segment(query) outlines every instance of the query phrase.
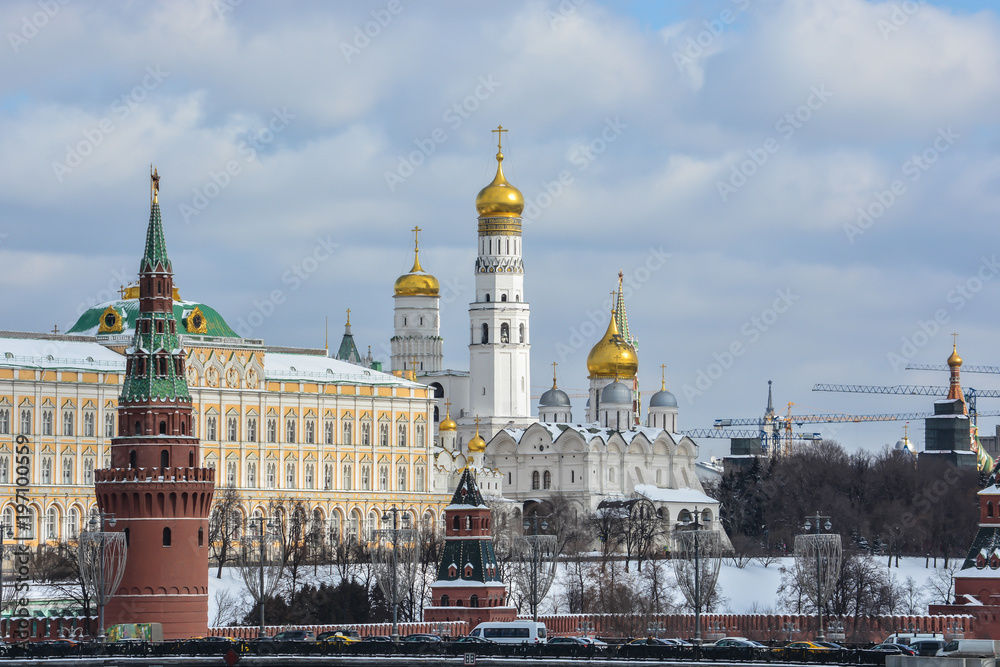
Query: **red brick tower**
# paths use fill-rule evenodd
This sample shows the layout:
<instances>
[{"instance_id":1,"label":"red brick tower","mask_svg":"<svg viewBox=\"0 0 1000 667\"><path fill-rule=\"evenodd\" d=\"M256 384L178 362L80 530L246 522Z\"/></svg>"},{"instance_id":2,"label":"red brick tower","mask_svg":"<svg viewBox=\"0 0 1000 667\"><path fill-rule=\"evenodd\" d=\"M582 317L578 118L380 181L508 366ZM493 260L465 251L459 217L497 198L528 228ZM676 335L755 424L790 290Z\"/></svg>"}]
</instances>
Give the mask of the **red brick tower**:
<instances>
[{"instance_id":1,"label":"red brick tower","mask_svg":"<svg viewBox=\"0 0 1000 667\"><path fill-rule=\"evenodd\" d=\"M117 524L110 530L125 531L128 549L124 575L106 608L106 623L160 622L166 639L206 634L208 617L208 519L214 488L214 470L199 467L199 440L191 435L192 401L185 378L185 354L180 347L174 314L172 265L167 256L158 201L158 174L152 174L152 202L144 253L139 270L139 309L133 341L128 350L125 376L118 408L118 436L112 440L110 468L95 471L96 500L101 511L114 514Z\"/></svg>"},{"instance_id":2,"label":"red brick tower","mask_svg":"<svg viewBox=\"0 0 1000 667\"><path fill-rule=\"evenodd\" d=\"M510 621L516 619L516 608L506 605L506 586L499 577L490 524L491 512L478 489L472 469L466 467L450 503L445 509L446 535L437 579L431 586L432 606L424 608L424 622L465 621L469 623L470 630L480 623L490 621Z\"/></svg>"}]
</instances>

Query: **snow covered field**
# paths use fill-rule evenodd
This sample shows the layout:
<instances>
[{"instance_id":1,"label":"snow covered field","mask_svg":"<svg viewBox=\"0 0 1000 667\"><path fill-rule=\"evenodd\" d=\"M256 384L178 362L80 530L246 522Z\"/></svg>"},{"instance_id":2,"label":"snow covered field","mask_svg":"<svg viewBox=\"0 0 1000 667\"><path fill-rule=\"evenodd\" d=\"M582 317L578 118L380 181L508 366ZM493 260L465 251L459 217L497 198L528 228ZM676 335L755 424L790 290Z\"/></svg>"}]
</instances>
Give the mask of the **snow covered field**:
<instances>
[{"instance_id":1,"label":"snow covered field","mask_svg":"<svg viewBox=\"0 0 1000 667\"><path fill-rule=\"evenodd\" d=\"M725 560L720 570L719 582L723 603L718 611L728 613L776 613L781 611L777 593L780 583L782 566L793 568L793 558L776 559L766 567L753 560L743 568L739 568L730 560ZM245 596L236 568L226 567L222 579L217 579L215 567L210 570L209 585L210 608L209 619L212 623L217 618L219 591L226 591L237 599ZM922 591L933 574L943 570L943 561L938 560L938 568L925 567L923 558L901 558L899 568L891 567L890 572L900 586L905 585L907 579L912 577L915 587ZM561 571L540 610L541 613L565 613L567 609L563 601L563 588ZM311 567L304 582L317 584L324 581L335 583L330 568L319 567L318 577L313 578ZM887 559L879 557L876 562L885 569ZM927 603L925 594L921 610L925 612ZM672 572L669 576L672 583Z\"/></svg>"}]
</instances>

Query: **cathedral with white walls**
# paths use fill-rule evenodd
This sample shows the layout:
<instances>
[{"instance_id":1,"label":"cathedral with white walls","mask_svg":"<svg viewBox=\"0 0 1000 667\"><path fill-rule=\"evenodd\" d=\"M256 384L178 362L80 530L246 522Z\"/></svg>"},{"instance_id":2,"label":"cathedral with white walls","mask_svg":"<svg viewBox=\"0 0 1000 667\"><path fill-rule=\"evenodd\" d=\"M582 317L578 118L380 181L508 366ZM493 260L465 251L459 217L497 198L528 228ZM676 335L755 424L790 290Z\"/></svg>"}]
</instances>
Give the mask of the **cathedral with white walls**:
<instances>
[{"instance_id":1,"label":"cathedral with white walls","mask_svg":"<svg viewBox=\"0 0 1000 667\"><path fill-rule=\"evenodd\" d=\"M522 217L524 199L520 191L506 180L503 170L504 155L498 141L496 176L476 197L478 242L475 266L475 300L469 306L469 371L444 368L439 312L439 282L419 264L419 245L415 246L413 269L396 280L391 370L433 387L435 400L436 450L434 472L435 491L446 491L468 464L476 468L483 493L519 503L524 512L560 493L583 515L597 510L601 503L642 495L654 503L660 516L672 523L697 510L700 518L721 530L718 502L706 495L694 470L699 446L689 437L678 433L678 404L661 379L661 388L650 396L644 413L638 382L637 342L629 332L620 274L617 294L606 332L594 345L587 360L589 382L587 406L575 421L571 397L558 387L554 373L552 386L532 404L530 366L530 308L525 290L525 268L522 258Z\"/></svg>"}]
</instances>

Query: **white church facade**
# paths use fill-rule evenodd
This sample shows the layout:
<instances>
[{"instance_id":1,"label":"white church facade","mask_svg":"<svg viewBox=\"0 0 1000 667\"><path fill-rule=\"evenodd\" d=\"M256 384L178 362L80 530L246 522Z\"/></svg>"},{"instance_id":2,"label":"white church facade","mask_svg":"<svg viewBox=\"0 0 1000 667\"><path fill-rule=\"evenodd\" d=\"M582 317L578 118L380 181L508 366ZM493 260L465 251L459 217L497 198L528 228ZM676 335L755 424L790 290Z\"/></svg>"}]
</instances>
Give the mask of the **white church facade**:
<instances>
[{"instance_id":1,"label":"white church facade","mask_svg":"<svg viewBox=\"0 0 1000 667\"><path fill-rule=\"evenodd\" d=\"M502 497L527 509L558 493L569 499L581 514L593 513L601 502L643 495L653 502L662 518L672 523L693 512L720 530L718 502L706 495L695 471L699 445L679 432L677 399L664 385L650 397L642 426L636 342L629 333L621 282L606 332L588 355L589 396L582 420L574 421L571 398L556 386L543 393L535 407L530 400L530 309L525 290L525 269L522 259L522 227L523 195L503 176L503 156L498 142L496 177L477 194L478 251L475 266L475 299L469 306L469 371L444 369L440 330L438 281L421 267L416 246L413 269L396 280L391 370L434 388L436 436L434 491L443 492L453 485L466 465L476 465L484 495Z\"/></svg>"}]
</instances>

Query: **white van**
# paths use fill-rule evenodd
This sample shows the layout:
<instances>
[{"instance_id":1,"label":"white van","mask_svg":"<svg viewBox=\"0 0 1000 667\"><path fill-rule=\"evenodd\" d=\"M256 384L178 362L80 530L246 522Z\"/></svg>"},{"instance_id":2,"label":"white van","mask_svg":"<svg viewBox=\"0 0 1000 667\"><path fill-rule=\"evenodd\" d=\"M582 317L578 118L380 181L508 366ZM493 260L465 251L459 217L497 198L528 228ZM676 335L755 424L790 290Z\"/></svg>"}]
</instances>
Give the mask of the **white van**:
<instances>
[{"instance_id":1,"label":"white van","mask_svg":"<svg viewBox=\"0 0 1000 667\"><path fill-rule=\"evenodd\" d=\"M949 657L968 657L972 658L977 657L994 657L997 653L997 649L1000 648L1000 641L985 639L957 639L949 642L941 649L937 653L938 656Z\"/></svg>"},{"instance_id":2,"label":"white van","mask_svg":"<svg viewBox=\"0 0 1000 667\"><path fill-rule=\"evenodd\" d=\"M510 644L533 643L545 643L547 638L545 623L521 620L506 622L482 622L469 635L499 643Z\"/></svg>"}]
</instances>

